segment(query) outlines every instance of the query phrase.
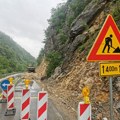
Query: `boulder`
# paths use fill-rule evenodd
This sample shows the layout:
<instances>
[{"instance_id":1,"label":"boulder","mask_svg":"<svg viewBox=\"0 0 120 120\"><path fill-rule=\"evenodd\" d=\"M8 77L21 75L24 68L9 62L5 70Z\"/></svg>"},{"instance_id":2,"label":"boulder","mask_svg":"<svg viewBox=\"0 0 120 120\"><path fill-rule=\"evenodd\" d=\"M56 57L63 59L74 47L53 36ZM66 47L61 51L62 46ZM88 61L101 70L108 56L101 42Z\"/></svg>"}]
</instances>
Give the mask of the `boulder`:
<instances>
[{"instance_id":1,"label":"boulder","mask_svg":"<svg viewBox=\"0 0 120 120\"><path fill-rule=\"evenodd\" d=\"M90 4L89 2L89 4L84 10L77 18L72 24L71 30L70 33L70 38L74 39L77 35L81 34L85 29L87 25L91 25L90 24L99 14L103 9L105 6L107 2L107 0L97 0L96 2L93 0L92 0Z\"/></svg>"},{"instance_id":2,"label":"boulder","mask_svg":"<svg viewBox=\"0 0 120 120\"><path fill-rule=\"evenodd\" d=\"M53 75L51 77L53 80L57 78L60 74L61 72L61 67L59 65L55 70Z\"/></svg>"},{"instance_id":3,"label":"boulder","mask_svg":"<svg viewBox=\"0 0 120 120\"><path fill-rule=\"evenodd\" d=\"M84 43L87 36L84 34L80 34L82 35L78 35L72 43L69 48L70 53L71 52L74 52L78 47L79 46L83 44Z\"/></svg>"}]
</instances>

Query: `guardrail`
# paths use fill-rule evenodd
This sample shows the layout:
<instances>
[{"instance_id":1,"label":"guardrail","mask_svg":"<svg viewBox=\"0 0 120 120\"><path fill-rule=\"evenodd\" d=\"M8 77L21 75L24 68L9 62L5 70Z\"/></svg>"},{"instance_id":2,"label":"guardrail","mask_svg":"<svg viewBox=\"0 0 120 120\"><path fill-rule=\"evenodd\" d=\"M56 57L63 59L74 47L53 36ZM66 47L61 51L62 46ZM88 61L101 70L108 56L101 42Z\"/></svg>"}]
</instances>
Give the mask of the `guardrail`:
<instances>
[{"instance_id":1,"label":"guardrail","mask_svg":"<svg viewBox=\"0 0 120 120\"><path fill-rule=\"evenodd\" d=\"M15 78L20 76L24 73L15 73L17 74L13 74L8 76L1 79L0 80L1 83L2 81L11 77L14 77Z\"/></svg>"},{"instance_id":2,"label":"guardrail","mask_svg":"<svg viewBox=\"0 0 120 120\"><path fill-rule=\"evenodd\" d=\"M0 79L10 75L17 74L17 72L12 72L14 73L10 73L0 74Z\"/></svg>"}]
</instances>

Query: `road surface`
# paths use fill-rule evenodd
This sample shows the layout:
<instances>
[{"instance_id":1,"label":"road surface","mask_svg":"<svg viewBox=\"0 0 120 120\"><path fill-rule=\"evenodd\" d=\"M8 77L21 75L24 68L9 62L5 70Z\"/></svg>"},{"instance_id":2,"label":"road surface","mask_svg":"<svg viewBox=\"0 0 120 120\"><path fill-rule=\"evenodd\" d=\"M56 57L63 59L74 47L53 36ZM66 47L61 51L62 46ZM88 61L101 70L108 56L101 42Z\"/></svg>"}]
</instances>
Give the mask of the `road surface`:
<instances>
[{"instance_id":1,"label":"road surface","mask_svg":"<svg viewBox=\"0 0 120 120\"><path fill-rule=\"evenodd\" d=\"M24 83L19 80L19 81L15 88L15 102L16 112L15 116L4 116L4 115L6 111L6 105L8 104L4 103L0 103L0 120L20 120L20 115L21 109L20 111L21 105L21 96L22 88L24 87ZM30 119L33 120L37 120L37 95L38 93L41 89L38 84L34 81L33 80L30 88L31 94L31 99L30 114ZM63 118L54 105L50 99L48 101L48 120L64 120Z\"/></svg>"}]
</instances>

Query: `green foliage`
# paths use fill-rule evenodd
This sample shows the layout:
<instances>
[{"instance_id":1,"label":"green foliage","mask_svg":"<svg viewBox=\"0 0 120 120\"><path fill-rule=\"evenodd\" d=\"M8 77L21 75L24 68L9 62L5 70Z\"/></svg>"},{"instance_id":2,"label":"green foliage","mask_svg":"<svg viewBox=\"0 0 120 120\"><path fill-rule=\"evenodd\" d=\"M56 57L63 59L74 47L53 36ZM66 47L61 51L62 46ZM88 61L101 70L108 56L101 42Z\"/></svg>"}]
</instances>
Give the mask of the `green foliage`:
<instances>
[{"instance_id":1,"label":"green foliage","mask_svg":"<svg viewBox=\"0 0 120 120\"><path fill-rule=\"evenodd\" d=\"M65 42L66 42L68 38L67 34L64 33L63 30L59 30L59 35L58 33L59 37L59 40L61 44L65 44Z\"/></svg>"},{"instance_id":2,"label":"green foliage","mask_svg":"<svg viewBox=\"0 0 120 120\"><path fill-rule=\"evenodd\" d=\"M117 0L116 5L113 11L113 16L120 30L120 1L118 1Z\"/></svg>"},{"instance_id":3,"label":"green foliage","mask_svg":"<svg viewBox=\"0 0 120 120\"><path fill-rule=\"evenodd\" d=\"M85 0L80 0L82 1L78 0L74 0L73 2L72 0L70 7L72 10L73 12L74 10L74 18L75 18L81 13L85 6Z\"/></svg>"},{"instance_id":4,"label":"green foliage","mask_svg":"<svg viewBox=\"0 0 120 120\"><path fill-rule=\"evenodd\" d=\"M46 39L50 40L49 39L52 35L54 33L51 33L51 29L54 29L54 31L56 35L59 34L61 35L58 35L62 38L59 39L62 44L65 43L66 39L64 38L66 37L64 33L64 30L61 28L63 28L65 24L66 10L66 6L63 2L63 4L59 4L56 9L54 7L51 11L51 15L52 14L50 19L48 21L50 26L48 28L45 32L46 38Z\"/></svg>"},{"instance_id":5,"label":"green foliage","mask_svg":"<svg viewBox=\"0 0 120 120\"><path fill-rule=\"evenodd\" d=\"M59 36L59 38L57 39L61 44L65 44L65 43L67 40L69 35L69 31L71 24L78 15L82 12L85 7L91 0L73 0L69 1L67 3L63 3L58 5L57 8L53 8L51 12L52 16L51 14L51 18L47 21L49 22L49 26L45 32L46 38L46 40L48 40L53 37L53 35Z\"/></svg>"},{"instance_id":6,"label":"green foliage","mask_svg":"<svg viewBox=\"0 0 120 120\"><path fill-rule=\"evenodd\" d=\"M50 77L52 73L54 73L55 68L59 66L60 65L62 61L62 57L61 57L60 53L53 51L54 52L50 52L47 56L47 60L49 63L47 69L46 73L47 71L47 77Z\"/></svg>"},{"instance_id":7,"label":"green foliage","mask_svg":"<svg viewBox=\"0 0 120 120\"><path fill-rule=\"evenodd\" d=\"M60 4L57 6L57 8L52 9L51 14L52 14L50 19L48 20L49 26L45 32L45 37L46 35L45 41L46 43L50 43L50 42L46 42L50 40L54 42L55 43L51 43L54 47L47 56L47 61L48 59L49 63L47 70L47 76L50 77L53 72L54 72L55 68L61 64L62 58L59 52L58 53L60 47L57 46L59 46L65 44L69 37L69 32L71 25L73 22L77 17L83 10L88 3L92 1L90 0L68 0L66 3ZM38 64L40 64L42 57L43 59L44 54L43 50L42 50L39 55L38 60L37 58ZM83 46L81 46L80 51L83 51L85 47ZM57 50L54 52L52 51ZM58 49L56 48L58 47Z\"/></svg>"},{"instance_id":8,"label":"green foliage","mask_svg":"<svg viewBox=\"0 0 120 120\"><path fill-rule=\"evenodd\" d=\"M66 11L66 6L63 2L63 4L59 4L56 9L54 7L51 12L52 16L51 17L48 21L50 25L51 25L55 28L57 29L58 27L60 30L63 26L65 21Z\"/></svg>"},{"instance_id":9,"label":"green foliage","mask_svg":"<svg viewBox=\"0 0 120 120\"><path fill-rule=\"evenodd\" d=\"M79 52L80 52L84 51L85 47L84 43L83 46L82 44L79 48Z\"/></svg>"},{"instance_id":10,"label":"green foliage","mask_svg":"<svg viewBox=\"0 0 120 120\"><path fill-rule=\"evenodd\" d=\"M28 65L28 64L33 63L35 63L35 59L27 52L16 43L8 36L1 32L0 33L0 75L10 73L16 72L20 72L25 71Z\"/></svg>"},{"instance_id":11,"label":"green foliage","mask_svg":"<svg viewBox=\"0 0 120 120\"><path fill-rule=\"evenodd\" d=\"M69 16L67 19L68 26L70 27L72 22L74 21L75 17L73 16Z\"/></svg>"},{"instance_id":12,"label":"green foliage","mask_svg":"<svg viewBox=\"0 0 120 120\"><path fill-rule=\"evenodd\" d=\"M44 49L41 49L41 50L37 59L37 64L40 65L44 56L45 52L44 53Z\"/></svg>"},{"instance_id":13,"label":"green foliage","mask_svg":"<svg viewBox=\"0 0 120 120\"><path fill-rule=\"evenodd\" d=\"M72 0L70 4L70 8L73 13L74 14L70 16L69 15L67 20L68 22L69 27L73 21L84 9L87 4L91 2L91 0Z\"/></svg>"}]
</instances>

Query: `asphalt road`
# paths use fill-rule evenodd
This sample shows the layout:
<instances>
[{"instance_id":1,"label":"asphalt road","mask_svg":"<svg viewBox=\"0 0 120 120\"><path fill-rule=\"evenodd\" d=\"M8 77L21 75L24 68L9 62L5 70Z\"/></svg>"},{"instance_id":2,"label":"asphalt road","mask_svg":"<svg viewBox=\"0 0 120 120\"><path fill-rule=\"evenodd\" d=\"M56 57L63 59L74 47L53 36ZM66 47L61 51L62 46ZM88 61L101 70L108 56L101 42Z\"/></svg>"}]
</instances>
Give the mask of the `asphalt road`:
<instances>
[{"instance_id":1,"label":"asphalt road","mask_svg":"<svg viewBox=\"0 0 120 120\"><path fill-rule=\"evenodd\" d=\"M24 86L24 83L23 82L19 82L15 88L15 102L16 112L15 116L4 116L4 115L6 111L6 105L8 104L4 103L0 103L0 120L20 120L21 104L21 93ZM33 80L30 88L31 94L31 99L30 114L30 119L33 120L37 120L37 95L38 93L41 89L38 84L34 81ZM59 112L56 108L51 100L49 98L48 103L48 120L64 120L60 113Z\"/></svg>"}]
</instances>

